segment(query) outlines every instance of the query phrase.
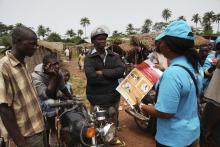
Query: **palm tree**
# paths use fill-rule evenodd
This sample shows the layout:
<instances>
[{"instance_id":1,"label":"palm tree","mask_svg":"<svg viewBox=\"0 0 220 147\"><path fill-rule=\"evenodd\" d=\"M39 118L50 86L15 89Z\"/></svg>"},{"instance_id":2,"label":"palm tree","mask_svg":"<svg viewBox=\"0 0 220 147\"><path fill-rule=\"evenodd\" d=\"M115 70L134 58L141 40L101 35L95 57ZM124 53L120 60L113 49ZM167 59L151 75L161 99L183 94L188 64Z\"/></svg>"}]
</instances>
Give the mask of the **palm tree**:
<instances>
[{"instance_id":1,"label":"palm tree","mask_svg":"<svg viewBox=\"0 0 220 147\"><path fill-rule=\"evenodd\" d=\"M150 32L151 27L152 23L153 22L149 19L146 19L143 26L142 27L141 33L142 31L142 33L146 33Z\"/></svg>"},{"instance_id":2,"label":"palm tree","mask_svg":"<svg viewBox=\"0 0 220 147\"><path fill-rule=\"evenodd\" d=\"M81 17L80 24L81 25L84 27L85 31L85 39L86 37L86 27L90 24L90 20L86 17L82 18Z\"/></svg>"},{"instance_id":3,"label":"palm tree","mask_svg":"<svg viewBox=\"0 0 220 147\"><path fill-rule=\"evenodd\" d=\"M77 33L80 38L83 34L83 30L81 29L80 28L77 32Z\"/></svg>"},{"instance_id":4,"label":"palm tree","mask_svg":"<svg viewBox=\"0 0 220 147\"><path fill-rule=\"evenodd\" d=\"M196 33L197 31L197 25L200 21L201 24L201 19L198 13L197 13L193 15L191 21L193 21L196 25Z\"/></svg>"},{"instance_id":5,"label":"palm tree","mask_svg":"<svg viewBox=\"0 0 220 147\"><path fill-rule=\"evenodd\" d=\"M52 30L48 27L46 27L45 30L46 30L46 34L44 35L48 36L49 36L49 35L51 31Z\"/></svg>"},{"instance_id":6,"label":"palm tree","mask_svg":"<svg viewBox=\"0 0 220 147\"><path fill-rule=\"evenodd\" d=\"M171 17L172 13L171 10L167 9L164 9L162 12L162 16L165 20L167 24L167 20Z\"/></svg>"},{"instance_id":7,"label":"palm tree","mask_svg":"<svg viewBox=\"0 0 220 147\"><path fill-rule=\"evenodd\" d=\"M75 36L76 34L73 29L69 29L71 30L67 30L66 35L70 37L70 38Z\"/></svg>"},{"instance_id":8,"label":"palm tree","mask_svg":"<svg viewBox=\"0 0 220 147\"><path fill-rule=\"evenodd\" d=\"M16 22L15 27L19 27L26 26L21 23L17 23Z\"/></svg>"},{"instance_id":9,"label":"palm tree","mask_svg":"<svg viewBox=\"0 0 220 147\"><path fill-rule=\"evenodd\" d=\"M212 11L208 12L206 12L203 17L203 21L202 24L204 27L204 32L208 32L209 34L212 33L212 23L213 23L215 19L214 15L215 16L214 12Z\"/></svg>"},{"instance_id":10,"label":"palm tree","mask_svg":"<svg viewBox=\"0 0 220 147\"><path fill-rule=\"evenodd\" d=\"M217 33L219 33L219 29L220 17L220 13L219 13L215 15L215 21L218 25L217 29Z\"/></svg>"},{"instance_id":11,"label":"palm tree","mask_svg":"<svg viewBox=\"0 0 220 147\"><path fill-rule=\"evenodd\" d=\"M43 25L39 25L37 31L37 33L39 37L42 36L43 38L43 40L46 34L46 30L44 26Z\"/></svg>"},{"instance_id":12,"label":"palm tree","mask_svg":"<svg viewBox=\"0 0 220 147\"><path fill-rule=\"evenodd\" d=\"M135 34L135 31L133 30L135 30L132 24L128 24L127 29L126 27L126 31L128 35Z\"/></svg>"}]
</instances>

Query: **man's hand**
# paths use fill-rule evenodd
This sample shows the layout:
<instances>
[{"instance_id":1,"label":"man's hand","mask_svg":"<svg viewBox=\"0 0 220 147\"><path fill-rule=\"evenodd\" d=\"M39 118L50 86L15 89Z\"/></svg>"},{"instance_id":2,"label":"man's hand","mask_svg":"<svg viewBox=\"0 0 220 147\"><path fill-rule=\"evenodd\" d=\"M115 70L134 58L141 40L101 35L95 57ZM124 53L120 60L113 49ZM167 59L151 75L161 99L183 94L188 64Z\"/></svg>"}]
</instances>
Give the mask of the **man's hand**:
<instances>
[{"instance_id":1,"label":"man's hand","mask_svg":"<svg viewBox=\"0 0 220 147\"><path fill-rule=\"evenodd\" d=\"M44 69L47 74L53 75L57 75L59 72L59 70L57 70L56 65L54 65L50 63L48 63L45 67Z\"/></svg>"},{"instance_id":2,"label":"man's hand","mask_svg":"<svg viewBox=\"0 0 220 147\"><path fill-rule=\"evenodd\" d=\"M97 73L95 74L99 75L103 75L103 72L100 70L95 72Z\"/></svg>"}]
</instances>

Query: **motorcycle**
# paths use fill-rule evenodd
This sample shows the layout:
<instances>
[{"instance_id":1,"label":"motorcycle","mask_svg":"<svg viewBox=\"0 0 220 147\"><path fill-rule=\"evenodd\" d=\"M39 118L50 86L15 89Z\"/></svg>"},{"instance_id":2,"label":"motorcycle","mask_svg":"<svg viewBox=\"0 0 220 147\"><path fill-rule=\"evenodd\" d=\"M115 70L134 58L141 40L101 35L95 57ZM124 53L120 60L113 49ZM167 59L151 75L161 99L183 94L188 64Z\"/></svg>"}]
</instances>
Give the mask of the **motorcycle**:
<instances>
[{"instance_id":1,"label":"motorcycle","mask_svg":"<svg viewBox=\"0 0 220 147\"><path fill-rule=\"evenodd\" d=\"M153 136L155 135L156 131L156 118L153 117L149 115L144 114L142 110L138 107L140 106L134 106L134 109L130 108L125 109L126 112L134 118L136 124L139 128L145 132L147 132ZM155 105L156 101L155 96L155 92L156 91L152 90L141 100L141 103L148 105L148 104Z\"/></svg>"},{"instance_id":2,"label":"motorcycle","mask_svg":"<svg viewBox=\"0 0 220 147\"><path fill-rule=\"evenodd\" d=\"M48 105L52 108L61 108L59 109L58 118L58 123L60 124L60 128L58 131L60 143L59 146L62 147L103 147L108 146L109 143L114 139L115 133L115 125L108 120L110 114L111 115L112 115L111 110L104 109L98 106L95 106L93 111L91 112L88 111L83 102L81 98L81 101L78 97L73 100L67 100L56 102L50 104Z\"/></svg>"}]
</instances>

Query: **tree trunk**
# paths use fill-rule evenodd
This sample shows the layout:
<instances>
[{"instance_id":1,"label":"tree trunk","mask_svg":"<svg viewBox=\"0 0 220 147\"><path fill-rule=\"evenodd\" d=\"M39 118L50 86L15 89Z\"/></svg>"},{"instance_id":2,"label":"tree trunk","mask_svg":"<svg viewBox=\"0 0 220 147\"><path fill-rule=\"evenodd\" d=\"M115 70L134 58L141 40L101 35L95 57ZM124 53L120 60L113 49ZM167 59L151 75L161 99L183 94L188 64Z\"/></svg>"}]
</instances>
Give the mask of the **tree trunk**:
<instances>
[{"instance_id":1,"label":"tree trunk","mask_svg":"<svg viewBox=\"0 0 220 147\"><path fill-rule=\"evenodd\" d=\"M85 26L85 39L86 37L86 24Z\"/></svg>"},{"instance_id":2,"label":"tree trunk","mask_svg":"<svg viewBox=\"0 0 220 147\"><path fill-rule=\"evenodd\" d=\"M219 31L219 20L218 23L217 34Z\"/></svg>"}]
</instances>

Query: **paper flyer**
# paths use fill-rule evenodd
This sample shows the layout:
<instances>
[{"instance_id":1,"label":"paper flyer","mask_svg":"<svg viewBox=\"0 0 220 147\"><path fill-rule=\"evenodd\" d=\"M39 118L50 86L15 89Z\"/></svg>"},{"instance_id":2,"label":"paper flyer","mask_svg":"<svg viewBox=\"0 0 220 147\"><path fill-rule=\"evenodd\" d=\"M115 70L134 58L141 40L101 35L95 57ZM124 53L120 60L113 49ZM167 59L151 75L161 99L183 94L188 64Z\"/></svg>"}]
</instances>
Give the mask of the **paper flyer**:
<instances>
[{"instance_id":1,"label":"paper flyer","mask_svg":"<svg viewBox=\"0 0 220 147\"><path fill-rule=\"evenodd\" d=\"M153 67L154 65L153 63L148 60L146 60L140 64L129 73L126 77L119 85L116 89L124 98L132 108L134 108L133 106L137 104L137 100L139 101L150 91L153 86L159 79L162 74L162 71Z\"/></svg>"}]
</instances>

